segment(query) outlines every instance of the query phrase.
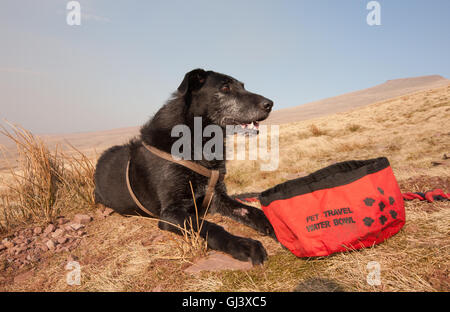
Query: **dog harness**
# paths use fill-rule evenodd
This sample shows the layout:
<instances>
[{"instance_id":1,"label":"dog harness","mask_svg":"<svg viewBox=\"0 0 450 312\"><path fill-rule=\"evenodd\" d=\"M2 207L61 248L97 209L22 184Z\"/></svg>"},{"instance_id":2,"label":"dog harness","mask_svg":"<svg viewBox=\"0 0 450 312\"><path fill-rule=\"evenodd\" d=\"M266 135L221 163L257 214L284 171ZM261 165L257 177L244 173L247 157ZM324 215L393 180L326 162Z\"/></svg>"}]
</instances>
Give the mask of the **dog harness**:
<instances>
[{"instance_id":1,"label":"dog harness","mask_svg":"<svg viewBox=\"0 0 450 312\"><path fill-rule=\"evenodd\" d=\"M142 142L142 145L149 151L153 154L168 161L178 164L187 168L199 174L209 178L208 184L204 199L202 203L203 210L209 206L214 194L214 190L220 175L218 170L212 170L191 161L180 159L175 159L172 155L154 147ZM126 182L128 190L133 200L138 207L145 212L151 216L158 217L147 209L146 209L138 199L132 189L129 177L129 170L131 159L129 159L127 164L126 173Z\"/></svg>"}]
</instances>

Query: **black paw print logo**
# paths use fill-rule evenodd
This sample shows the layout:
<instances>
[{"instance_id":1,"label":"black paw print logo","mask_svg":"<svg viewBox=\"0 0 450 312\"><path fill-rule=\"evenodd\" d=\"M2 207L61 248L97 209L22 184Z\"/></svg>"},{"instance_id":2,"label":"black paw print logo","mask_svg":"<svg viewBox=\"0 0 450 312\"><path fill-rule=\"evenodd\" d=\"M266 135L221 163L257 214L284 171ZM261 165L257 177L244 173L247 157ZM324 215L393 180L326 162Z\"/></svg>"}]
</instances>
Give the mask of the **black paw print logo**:
<instances>
[{"instance_id":1,"label":"black paw print logo","mask_svg":"<svg viewBox=\"0 0 450 312\"><path fill-rule=\"evenodd\" d=\"M375 220L369 217L365 217L363 220L364 224L369 227L371 226L374 221Z\"/></svg>"},{"instance_id":2,"label":"black paw print logo","mask_svg":"<svg viewBox=\"0 0 450 312\"><path fill-rule=\"evenodd\" d=\"M363 201L367 207L372 207L376 201L375 199L368 197L363 200ZM362 222L367 226L369 227L376 221L370 217L365 217ZM378 208L379 208L382 213L386 207L386 205L387 201L381 200L378 204ZM385 215L381 215L378 219L382 226L383 225L388 221L388 219ZM389 212L390 216L394 219L396 219L398 215L397 212L391 209ZM391 196L388 196L388 201L391 206L395 203L395 199ZM381 195L385 194L384 190L380 187L377 188Z\"/></svg>"}]
</instances>

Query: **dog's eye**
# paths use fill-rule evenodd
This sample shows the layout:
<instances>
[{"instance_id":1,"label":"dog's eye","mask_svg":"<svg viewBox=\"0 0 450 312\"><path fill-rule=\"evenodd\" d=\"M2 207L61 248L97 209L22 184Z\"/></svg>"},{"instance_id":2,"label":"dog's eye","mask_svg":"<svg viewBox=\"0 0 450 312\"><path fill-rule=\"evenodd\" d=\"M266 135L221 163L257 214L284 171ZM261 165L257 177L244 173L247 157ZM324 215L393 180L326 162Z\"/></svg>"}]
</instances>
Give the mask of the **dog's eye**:
<instances>
[{"instance_id":1,"label":"dog's eye","mask_svg":"<svg viewBox=\"0 0 450 312\"><path fill-rule=\"evenodd\" d=\"M229 92L230 90L230 86L227 84L226 84L222 86L221 89L222 92Z\"/></svg>"}]
</instances>

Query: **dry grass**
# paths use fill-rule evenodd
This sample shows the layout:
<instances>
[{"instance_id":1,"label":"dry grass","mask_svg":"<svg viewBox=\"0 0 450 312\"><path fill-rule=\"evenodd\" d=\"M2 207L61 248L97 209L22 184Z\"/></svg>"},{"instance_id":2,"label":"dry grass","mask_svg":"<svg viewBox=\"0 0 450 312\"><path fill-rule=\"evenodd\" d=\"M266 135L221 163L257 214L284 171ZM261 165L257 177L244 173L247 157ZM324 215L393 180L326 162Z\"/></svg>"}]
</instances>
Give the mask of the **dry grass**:
<instances>
[{"instance_id":1,"label":"dry grass","mask_svg":"<svg viewBox=\"0 0 450 312\"><path fill-rule=\"evenodd\" d=\"M62 174L63 167L58 157L58 149L52 154L40 139L35 137L29 132L16 126L12 126L12 133L5 128L0 132L10 138L16 145L19 156L20 170L10 170L13 181L9 186L10 192L5 193L2 197L3 205L3 219L0 223L3 229L7 229L13 226L15 222L20 222L25 223L29 221L51 221L59 212L56 204L58 191Z\"/></svg>"},{"instance_id":2,"label":"dry grass","mask_svg":"<svg viewBox=\"0 0 450 312\"><path fill-rule=\"evenodd\" d=\"M182 271L204 253L205 243L198 235L197 222L187 222L182 230L185 235L181 236L159 230L155 219L114 215L104 220L95 220L87 227L88 235L76 250L82 269L82 285L69 287L65 282L66 254L58 254L33 268L31 277L24 283L1 282L2 275L0 271L0 290L119 291L278 291L305 290L316 281L325 281L347 291L449 291L450 261L449 257L450 203L406 202L406 225L397 235L377 246L353 252L340 253L329 257L298 259L271 239L225 217L214 215L207 219L218 223L233 234L250 237L261 241L269 253L269 259L264 265L245 272L237 271L207 272L194 276ZM364 159L387 156L403 191L418 191L450 185L450 168L446 166L432 166L431 161L441 159L444 153L450 154L450 85L377 103L345 113L340 113L307 121L280 126L280 157L279 168L272 172L260 171L260 161L229 161L226 182L230 194L256 191L260 191L298 175L307 174L336 162L354 159ZM61 157L61 153L46 151L43 155L59 164L56 171L51 165L41 176L49 176L50 169L57 172L57 189L51 209L56 209L58 203L74 202L78 210L90 209L93 166L81 153L74 153L77 160ZM381 286L370 286L367 282L367 262L378 261L381 269ZM43 194L51 194L47 185ZM13 276L22 272L9 272Z\"/></svg>"},{"instance_id":3,"label":"dry grass","mask_svg":"<svg viewBox=\"0 0 450 312\"><path fill-rule=\"evenodd\" d=\"M326 135L327 133L327 131L323 129L319 129L318 125L312 124L309 126L309 130L313 136L317 137L319 136Z\"/></svg>"},{"instance_id":4,"label":"dry grass","mask_svg":"<svg viewBox=\"0 0 450 312\"><path fill-rule=\"evenodd\" d=\"M3 190L1 195L0 224L0 230L9 231L19 225L34 223L40 224L52 221L60 214L68 212L71 203L82 203L84 207L94 205L93 191L94 181L93 183L94 165L84 154L73 148L78 155L71 155L60 152L57 147L52 153L40 138L35 136L30 132L18 126L10 125L11 130L4 128L0 133L12 140L16 146L18 155L17 164L11 164L6 185L7 191Z\"/></svg>"}]
</instances>

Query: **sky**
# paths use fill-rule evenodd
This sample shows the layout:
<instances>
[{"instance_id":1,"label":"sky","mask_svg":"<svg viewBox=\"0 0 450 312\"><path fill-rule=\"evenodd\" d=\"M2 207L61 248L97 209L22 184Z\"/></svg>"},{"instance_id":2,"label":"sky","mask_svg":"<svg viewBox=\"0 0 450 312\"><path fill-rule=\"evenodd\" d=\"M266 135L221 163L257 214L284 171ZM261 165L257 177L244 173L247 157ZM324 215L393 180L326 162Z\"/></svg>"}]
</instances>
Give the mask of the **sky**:
<instances>
[{"instance_id":1,"label":"sky","mask_svg":"<svg viewBox=\"0 0 450 312\"><path fill-rule=\"evenodd\" d=\"M81 25L69 26L66 21L68 0L0 0L0 120L8 120L39 134L64 133L94 131L141 125L147 121L164 103L181 82L185 73L195 68L202 68L228 74L244 82L248 90L264 95L275 102L275 109L285 108L373 86L391 79L437 74L450 79L450 0L380 0L381 26L368 26L366 18L369 13L366 0L317 0L303 1L230 0L226 1L206 0L159 1L109 0L79 0L81 11Z\"/></svg>"}]
</instances>

